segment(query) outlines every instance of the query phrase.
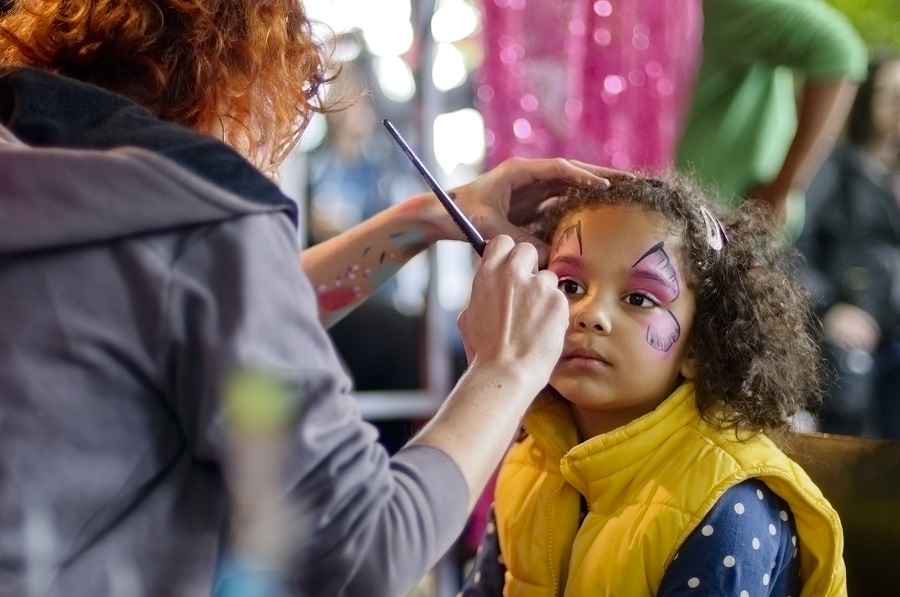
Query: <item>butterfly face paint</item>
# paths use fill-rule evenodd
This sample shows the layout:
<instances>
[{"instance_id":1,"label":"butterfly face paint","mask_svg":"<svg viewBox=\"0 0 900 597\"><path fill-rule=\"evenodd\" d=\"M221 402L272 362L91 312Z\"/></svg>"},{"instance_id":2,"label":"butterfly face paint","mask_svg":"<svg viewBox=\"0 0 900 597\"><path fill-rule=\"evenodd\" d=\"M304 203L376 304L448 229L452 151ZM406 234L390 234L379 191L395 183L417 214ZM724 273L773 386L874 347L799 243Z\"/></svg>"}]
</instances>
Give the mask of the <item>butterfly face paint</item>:
<instances>
[{"instance_id":1,"label":"butterfly face paint","mask_svg":"<svg viewBox=\"0 0 900 597\"><path fill-rule=\"evenodd\" d=\"M660 215L636 206L603 205L571 213L562 220L552 241L548 269L557 275L559 288L569 302L569 323L562 355L550 379L550 384L573 405L584 437L591 436L590 431L615 427L652 409L668 396L681 381L688 353L686 337L690 332L695 311L695 299L681 272L681 239Z\"/></svg>"},{"instance_id":2,"label":"butterfly face paint","mask_svg":"<svg viewBox=\"0 0 900 597\"><path fill-rule=\"evenodd\" d=\"M640 285L663 306L675 301L680 294L680 286L675 268L664 248L664 242L659 242L649 250L632 266L634 271L629 281L636 285ZM646 335L647 343L657 350L668 351L680 337L681 327L677 318L671 310L666 309L651 317L647 327Z\"/></svg>"}]
</instances>

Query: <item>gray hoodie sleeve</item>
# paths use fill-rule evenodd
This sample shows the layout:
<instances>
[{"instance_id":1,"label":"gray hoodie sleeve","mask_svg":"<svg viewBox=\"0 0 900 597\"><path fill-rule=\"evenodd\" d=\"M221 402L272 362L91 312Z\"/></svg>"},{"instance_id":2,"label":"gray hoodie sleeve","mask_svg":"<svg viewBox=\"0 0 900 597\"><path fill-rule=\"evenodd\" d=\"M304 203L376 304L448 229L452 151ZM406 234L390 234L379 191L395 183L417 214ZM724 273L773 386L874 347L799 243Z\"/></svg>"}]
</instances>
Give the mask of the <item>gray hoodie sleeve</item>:
<instances>
[{"instance_id":1,"label":"gray hoodie sleeve","mask_svg":"<svg viewBox=\"0 0 900 597\"><path fill-rule=\"evenodd\" d=\"M376 430L361 419L353 398L348 394L350 383L318 318L314 291L298 265L298 245L288 218L278 213L239 217L189 231L172 268L166 299L165 329L160 333L160 366L167 372L170 401L196 459L222 465L228 457L220 404L221 382L234 368L258 370L275 376L303 393L303 409L289 435L288 464L284 472L284 493L294 515L282 530L289 538L289 575L298 595L402 595L424 576L460 533L466 519L467 489L460 470L442 450L426 447L404 448L392 459L376 441ZM360 338L361 342L378 343L378 338Z\"/></svg>"}]
</instances>

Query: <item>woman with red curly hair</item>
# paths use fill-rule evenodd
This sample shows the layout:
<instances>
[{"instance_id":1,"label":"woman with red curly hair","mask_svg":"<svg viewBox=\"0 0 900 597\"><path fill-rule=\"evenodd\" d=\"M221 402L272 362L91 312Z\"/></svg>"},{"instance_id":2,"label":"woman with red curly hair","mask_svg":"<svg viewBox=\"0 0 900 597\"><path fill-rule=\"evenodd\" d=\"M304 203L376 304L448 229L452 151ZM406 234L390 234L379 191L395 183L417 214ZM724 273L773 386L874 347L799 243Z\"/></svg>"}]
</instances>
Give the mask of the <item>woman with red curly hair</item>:
<instances>
[{"instance_id":1,"label":"woman with red curly hair","mask_svg":"<svg viewBox=\"0 0 900 597\"><path fill-rule=\"evenodd\" d=\"M270 179L316 109L327 68L302 5L297 0L16 0L0 19L0 309L5 315L0 341L0 595L120 595L128 587L140 594L199 595L225 591L231 572L252 569L290 595L400 595L412 587L452 544L533 396L543 387L560 353L567 312L553 274L538 270L547 246L515 226L531 221L539 205L569 182L604 184L608 170L558 159L508 161L455 191L456 200L489 241L476 275L471 304L459 319L471 365L429 425L392 458L378 445L374 428L362 421L325 327L356 306L414 255L439 240L463 238L432 194L415 196L349 231L302 253L298 268L297 208ZM284 459L273 478L251 456L267 445ZM228 392L240 372L250 372L249 392ZM244 413L245 444L235 440L234 413ZM278 441L259 441L260 432L275 427ZM251 403L228 410L232 394ZM281 390L273 403L265 379Z\"/></svg>"}]
</instances>

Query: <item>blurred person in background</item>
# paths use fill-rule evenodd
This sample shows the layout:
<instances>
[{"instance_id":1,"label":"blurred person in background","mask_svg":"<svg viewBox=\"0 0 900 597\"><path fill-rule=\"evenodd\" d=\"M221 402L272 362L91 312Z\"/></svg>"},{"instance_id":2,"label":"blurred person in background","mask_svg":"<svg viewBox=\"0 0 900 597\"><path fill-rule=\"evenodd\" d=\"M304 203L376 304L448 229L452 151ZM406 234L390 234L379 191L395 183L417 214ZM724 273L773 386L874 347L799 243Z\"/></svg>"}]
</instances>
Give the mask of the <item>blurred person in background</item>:
<instances>
[{"instance_id":1,"label":"blurred person in background","mask_svg":"<svg viewBox=\"0 0 900 597\"><path fill-rule=\"evenodd\" d=\"M810 181L840 134L859 81L864 79L868 50L846 17L823 0L703 0L702 62L693 89L690 109L677 147L676 168L691 173L713 190L725 207L746 199L757 199L770 207L777 222L787 222L789 203L802 213L802 197Z\"/></svg>"},{"instance_id":2,"label":"blurred person in background","mask_svg":"<svg viewBox=\"0 0 900 597\"><path fill-rule=\"evenodd\" d=\"M831 154L814 179L807 194L808 205L805 226L796 244L806 257L804 276L823 321L826 344L836 375L819 420L822 431L900 439L900 55L886 51L876 55L861 86L847 121L845 142Z\"/></svg>"}]
</instances>

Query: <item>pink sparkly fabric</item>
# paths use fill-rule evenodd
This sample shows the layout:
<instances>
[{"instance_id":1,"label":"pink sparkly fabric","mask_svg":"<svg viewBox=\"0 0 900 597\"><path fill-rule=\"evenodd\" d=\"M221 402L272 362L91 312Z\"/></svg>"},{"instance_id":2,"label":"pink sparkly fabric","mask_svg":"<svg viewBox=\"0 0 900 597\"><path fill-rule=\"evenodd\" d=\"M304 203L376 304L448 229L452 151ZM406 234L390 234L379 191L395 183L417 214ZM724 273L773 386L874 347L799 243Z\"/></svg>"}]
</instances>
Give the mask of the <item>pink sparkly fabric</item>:
<instances>
[{"instance_id":1,"label":"pink sparkly fabric","mask_svg":"<svg viewBox=\"0 0 900 597\"><path fill-rule=\"evenodd\" d=\"M675 150L701 55L702 0L482 0L484 61L476 79L476 105L486 121L487 168L510 156L537 157L562 156L623 169L640 169L658 173L669 169L674 161Z\"/></svg>"}]
</instances>

